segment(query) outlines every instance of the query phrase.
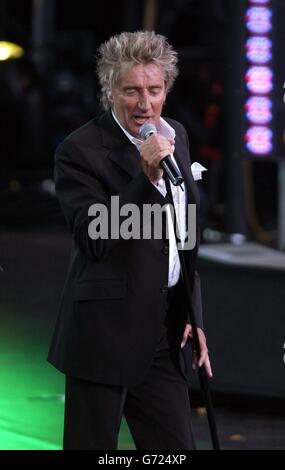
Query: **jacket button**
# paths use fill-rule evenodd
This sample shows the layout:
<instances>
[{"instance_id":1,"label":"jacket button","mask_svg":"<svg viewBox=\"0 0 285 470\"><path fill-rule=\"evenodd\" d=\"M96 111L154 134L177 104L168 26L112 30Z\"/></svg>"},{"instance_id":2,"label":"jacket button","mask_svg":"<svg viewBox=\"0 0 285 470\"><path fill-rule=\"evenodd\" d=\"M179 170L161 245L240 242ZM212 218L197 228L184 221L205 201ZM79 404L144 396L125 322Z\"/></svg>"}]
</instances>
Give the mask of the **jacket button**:
<instances>
[{"instance_id":1,"label":"jacket button","mask_svg":"<svg viewBox=\"0 0 285 470\"><path fill-rule=\"evenodd\" d=\"M168 287L167 286L163 286L160 288L160 292L163 293L167 293L168 289Z\"/></svg>"},{"instance_id":2,"label":"jacket button","mask_svg":"<svg viewBox=\"0 0 285 470\"><path fill-rule=\"evenodd\" d=\"M164 246L162 249L162 253L166 255L170 254L169 253L169 247L168 246Z\"/></svg>"}]
</instances>

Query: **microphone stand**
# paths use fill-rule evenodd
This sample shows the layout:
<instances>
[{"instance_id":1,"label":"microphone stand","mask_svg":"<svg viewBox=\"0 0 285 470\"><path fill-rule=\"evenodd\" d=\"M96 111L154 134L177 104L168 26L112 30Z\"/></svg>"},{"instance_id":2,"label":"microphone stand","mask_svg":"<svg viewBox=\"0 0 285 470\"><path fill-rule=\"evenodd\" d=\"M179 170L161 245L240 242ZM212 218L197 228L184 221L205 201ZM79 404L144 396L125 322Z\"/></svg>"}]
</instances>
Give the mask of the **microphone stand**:
<instances>
[{"instance_id":1,"label":"microphone stand","mask_svg":"<svg viewBox=\"0 0 285 470\"><path fill-rule=\"evenodd\" d=\"M185 287L187 303L191 325L192 327L194 347L197 355L197 361L201 355L201 351L195 316L192 303L192 294L190 284L190 280L185 258L185 254L183 249L179 250L178 245L179 230L177 235L178 226L175 207L169 179L166 176L165 181L167 191L167 195L173 207L173 211L171 211L172 218L178 253L181 267L183 283ZM198 367L198 375L201 389L203 393L207 412L207 417L214 451L215 450L220 450L220 448L217 431L211 395L210 392L209 381L204 363L201 367Z\"/></svg>"}]
</instances>

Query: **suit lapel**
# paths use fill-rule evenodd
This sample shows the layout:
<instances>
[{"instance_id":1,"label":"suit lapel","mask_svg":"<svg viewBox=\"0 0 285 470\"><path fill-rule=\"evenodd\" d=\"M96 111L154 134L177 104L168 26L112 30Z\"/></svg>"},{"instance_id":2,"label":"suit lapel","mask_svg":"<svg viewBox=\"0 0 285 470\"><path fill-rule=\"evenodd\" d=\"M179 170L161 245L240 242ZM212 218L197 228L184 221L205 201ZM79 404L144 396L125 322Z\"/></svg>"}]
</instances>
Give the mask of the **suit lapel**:
<instances>
[{"instance_id":1,"label":"suit lapel","mask_svg":"<svg viewBox=\"0 0 285 470\"><path fill-rule=\"evenodd\" d=\"M183 146L180 139L178 135L176 140L174 156L176 160L182 175L184 179L185 186L187 190L187 204L196 204L196 207L199 203L199 193L194 180L191 169L191 162L188 153L187 149L183 143ZM199 243L199 237L198 233L199 229L198 221L196 219L196 243L194 249L187 251L187 255L193 260L190 264L195 265L194 261L197 251ZM188 210L186 210L186 230L189 235L191 220L189 220L188 215Z\"/></svg>"},{"instance_id":2,"label":"suit lapel","mask_svg":"<svg viewBox=\"0 0 285 470\"><path fill-rule=\"evenodd\" d=\"M102 143L103 147L109 149L108 157L115 165L119 167L130 176L134 177L142 171L141 159L138 151L134 144L130 141L112 117L111 112L106 112L99 120Z\"/></svg>"},{"instance_id":3,"label":"suit lapel","mask_svg":"<svg viewBox=\"0 0 285 470\"><path fill-rule=\"evenodd\" d=\"M188 199L188 203L197 204L199 200L198 190L197 189L192 174L190 161L187 154L185 156L185 147L182 148L181 144L179 139L175 144L175 149L174 156L176 160L184 180L187 191Z\"/></svg>"},{"instance_id":4,"label":"suit lapel","mask_svg":"<svg viewBox=\"0 0 285 470\"><path fill-rule=\"evenodd\" d=\"M121 168L133 178L139 174L142 170L139 153L136 147L131 143L131 145L127 148L121 150L117 149L115 150L111 150L108 157L113 163Z\"/></svg>"}]
</instances>

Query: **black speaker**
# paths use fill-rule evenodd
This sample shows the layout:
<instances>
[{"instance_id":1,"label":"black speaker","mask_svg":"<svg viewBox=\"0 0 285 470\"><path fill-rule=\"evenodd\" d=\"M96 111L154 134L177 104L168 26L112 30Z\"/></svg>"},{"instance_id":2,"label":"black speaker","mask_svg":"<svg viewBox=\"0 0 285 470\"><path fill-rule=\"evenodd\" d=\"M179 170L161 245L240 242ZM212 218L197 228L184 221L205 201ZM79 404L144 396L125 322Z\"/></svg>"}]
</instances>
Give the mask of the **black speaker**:
<instances>
[{"instance_id":1,"label":"black speaker","mask_svg":"<svg viewBox=\"0 0 285 470\"><path fill-rule=\"evenodd\" d=\"M220 255L211 256L211 252L202 246L198 267L202 283L202 293L205 328L214 377L211 381L211 389L215 391L250 394L285 398L285 255L276 251L251 244L241 247L231 247L235 256L222 256L222 248ZM265 262L264 252L274 254L271 263L267 256ZM192 387L198 387L197 379L193 377Z\"/></svg>"}]
</instances>

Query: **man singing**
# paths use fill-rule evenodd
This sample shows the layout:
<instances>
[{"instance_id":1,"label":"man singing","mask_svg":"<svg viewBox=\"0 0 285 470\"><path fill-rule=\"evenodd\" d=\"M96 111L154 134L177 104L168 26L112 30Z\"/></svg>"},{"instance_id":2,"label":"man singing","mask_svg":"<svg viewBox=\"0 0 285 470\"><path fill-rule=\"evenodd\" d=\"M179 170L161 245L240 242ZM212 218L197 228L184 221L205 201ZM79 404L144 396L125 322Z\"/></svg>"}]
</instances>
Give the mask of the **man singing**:
<instances>
[{"instance_id":1,"label":"man singing","mask_svg":"<svg viewBox=\"0 0 285 470\"><path fill-rule=\"evenodd\" d=\"M97 70L102 92L102 103L106 112L75 131L62 142L56 151L55 178L57 195L74 241L73 256L63 294L60 311L49 354L49 361L66 375L66 390L64 432L64 449L116 449L121 419L125 416L137 449L192 449L194 445L192 436L188 390L188 380L191 364L192 327L189 323L180 264L171 217L166 217L169 236L145 238L141 237L106 236L90 237L89 227L93 217L89 215L89 208L96 203L105 205L109 218L121 222L122 216L111 213L111 197L118 196L120 210L126 204L135 204L141 212L145 204L165 205L168 201L164 175L159 162L171 153L185 181L182 186L171 186L174 203L178 216L180 235L185 237L192 222L185 217L187 204L197 204L197 190L192 176L187 136L184 127L174 120L161 118L161 113L167 95L177 75L177 55L165 37L151 32L123 33L112 37L99 48ZM202 322L200 282L194 267L198 248L198 238L195 249L185 250L185 255L192 292L192 302L197 324L201 350L200 358L193 357L193 367L204 365L210 378L212 374ZM140 137L139 130L144 123L152 123L158 131L145 140Z\"/></svg>"}]
</instances>

